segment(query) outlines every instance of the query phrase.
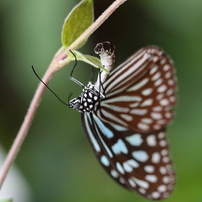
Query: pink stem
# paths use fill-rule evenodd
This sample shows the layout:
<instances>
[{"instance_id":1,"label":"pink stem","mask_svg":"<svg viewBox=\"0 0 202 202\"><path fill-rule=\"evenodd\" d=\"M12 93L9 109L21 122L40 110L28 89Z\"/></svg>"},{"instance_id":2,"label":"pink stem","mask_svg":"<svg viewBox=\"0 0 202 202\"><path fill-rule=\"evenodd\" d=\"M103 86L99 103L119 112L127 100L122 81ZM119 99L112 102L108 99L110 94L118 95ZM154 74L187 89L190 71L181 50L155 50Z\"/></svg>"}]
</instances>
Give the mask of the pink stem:
<instances>
[{"instance_id":1,"label":"pink stem","mask_svg":"<svg viewBox=\"0 0 202 202\"><path fill-rule=\"evenodd\" d=\"M8 172L12 164L15 159L22 144L26 136L31 124L42 97L42 95L45 89L46 88L44 84L40 83L32 100L30 104L29 108L22 124L11 148L5 160L0 172L0 189ZM127 0L116 0L88 29L73 43L65 50L59 52L55 57L47 70L44 75L42 79L46 84L47 84L53 75L56 70L66 65L66 63L58 64L58 60L59 62L67 57L67 49L73 49L78 46L76 45L78 44L92 34L109 16L122 4Z\"/></svg>"}]
</instances>

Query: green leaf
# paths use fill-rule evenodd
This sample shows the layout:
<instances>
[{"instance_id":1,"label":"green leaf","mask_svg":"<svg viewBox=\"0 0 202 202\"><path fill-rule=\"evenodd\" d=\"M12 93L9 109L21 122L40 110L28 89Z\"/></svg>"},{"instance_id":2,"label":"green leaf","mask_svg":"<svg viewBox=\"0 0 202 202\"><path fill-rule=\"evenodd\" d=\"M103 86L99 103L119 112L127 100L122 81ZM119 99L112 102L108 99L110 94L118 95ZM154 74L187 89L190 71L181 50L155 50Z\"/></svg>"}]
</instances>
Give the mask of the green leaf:
<instances>
[{"instance_id":1,"label":"green leaf","mask_svg":"<svg viewBox=\"0 0 202 202\"><path fill-rule=\"evenodd\" d=\"M99 68L107 73L110 73L104 68L103 67L99 58L89 55L85 55L75 50L70 50L72 51L70 52L69 50L68 55L68 60L70 61L74 61L76 56L77 61L78 60L80 60L89 64L92 66L97 67L95 68ZM73 54L71 53L72 52L73 52Z\"/></svg>"},{"instance_id":2,"label":"green leaf","mask_svg":"<svg viewBox=\"0 0 202 202\"><path fill-rule=\"evenodd\" d=\"M67 17L64 22L62 32L62 38L61 38L63 46L67 47L73 42L90 26L94 20L93 4L93 0L83 0L73 8L69 15ZM76 48L80 48L83 44L84 45L87 40L86 38L85 41L84 41L77 46Z\"/></svg>"}]
</instances>

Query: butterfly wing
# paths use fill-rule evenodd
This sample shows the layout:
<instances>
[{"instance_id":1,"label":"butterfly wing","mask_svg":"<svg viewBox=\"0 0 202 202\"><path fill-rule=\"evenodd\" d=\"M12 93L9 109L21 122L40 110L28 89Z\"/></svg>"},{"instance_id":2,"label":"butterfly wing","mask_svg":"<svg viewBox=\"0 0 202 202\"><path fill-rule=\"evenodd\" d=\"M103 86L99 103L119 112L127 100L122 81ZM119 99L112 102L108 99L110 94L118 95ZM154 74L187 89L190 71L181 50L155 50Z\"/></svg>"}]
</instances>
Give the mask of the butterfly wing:
<instances>
[{"instance_id":1,"label":"butterfly wing","mask_svg":"<svg viewBox=\"0 0 202 202\"><path fill-rule=\"evenodd\" d=\"M105 122L121 125L136 131L143 132L150 132L154 130L158 130L167 125L172 120L173 116L171 109L176 103L176 81L173 63L169 57L163 52L163 50L155 46L150 46L141 49L113 71L112 72L107 80L103 85L105 90L106 98L102 100L95 111L98 117Z\"/></svg>"},{"instance_id":2,"label":"butterfly wing","mask_svg":"<svg viewBox=\"0 0 202 202\"><path fill-rule=\"evenodd\" d=\"M161 200L167 198L173 190L174 182L174 174L170 157L168 155L168 144L165 135L165 128L149 133L138 132L116 125L102 122L94 113L82 113L82 121L84 130L90 142L96 156L100 163L113 179L117 181L119 184L137 192L148 199L155 200Z\"/></svg>"}]
</instances>

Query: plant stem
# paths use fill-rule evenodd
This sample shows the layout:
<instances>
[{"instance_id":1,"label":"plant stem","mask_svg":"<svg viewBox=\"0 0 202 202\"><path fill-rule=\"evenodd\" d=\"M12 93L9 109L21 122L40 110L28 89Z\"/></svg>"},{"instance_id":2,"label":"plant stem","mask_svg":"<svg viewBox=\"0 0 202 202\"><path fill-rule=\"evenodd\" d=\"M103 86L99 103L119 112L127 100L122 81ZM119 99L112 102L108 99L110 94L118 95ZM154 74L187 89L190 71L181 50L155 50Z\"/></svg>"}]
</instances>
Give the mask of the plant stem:
<instances>
[{"instance_id":1,"label":"plant stem","mask_svg":"<svg viewBox=\"0 0 202 202\"><path fill-rule=\"evenodd\" d=\"M36 110L39 104L43 93L46 87L41 83L40 83L31 102L26 115L22 124L16 137L10 150L2 167L0 175L0 187L1 187L4 180L15 158L16 157L29 129L32 121L36 112ZM44 73L43 81L47 83L50 78L52 77L53 71L49 71L51 70L49 68L45 74Z\"/></svg>"},{"instance_id":2,"label":"plant stem","mask_svg":"<svg viewBox=\"0 0 202 202\"><path fill-rule=\"evenodd\" d=\"M38 107L44 91L46 87L43 83L40 83L37 89L31 102L26 115L17 135L5 160L0 172L0 188L1 188L5 178L12 164L16 157L25 138L29 129L35 114ZM49 67L45 73L42 79L46 84L47 84L57 69L64 67L67 63L68 62L62 62L64 63L60 62L67 57L67 49L73 49L81 42L85 39L89 37L110 15L122 4L127 0L116 0L115 2L111 4L105 12L79 37L67 48L65 50L62 48L58 51L56 55L53 59Z\"/></svg>"}]
</instances>

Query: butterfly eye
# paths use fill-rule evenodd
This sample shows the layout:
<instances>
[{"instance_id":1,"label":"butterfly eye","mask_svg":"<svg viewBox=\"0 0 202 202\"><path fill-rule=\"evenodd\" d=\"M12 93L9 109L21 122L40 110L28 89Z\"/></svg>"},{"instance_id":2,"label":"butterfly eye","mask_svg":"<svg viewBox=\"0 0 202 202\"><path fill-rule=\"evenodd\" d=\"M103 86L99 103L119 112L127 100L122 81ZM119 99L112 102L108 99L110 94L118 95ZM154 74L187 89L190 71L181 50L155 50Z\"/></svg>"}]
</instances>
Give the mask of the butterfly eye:
<instances>
[{"instance_id":1,"label":"butterfly eye","mask_svg":"<svg viewBox=\"0 0 202 202\"><path fill-rule=\"evenodd\" d=\"M152 200L161 200L169 197L174 187L175 179L175 175L172 166L172 162L169 153L168 143L166 137L166 127L173 117L173 113L171 110L176 103L176 81L175 72L172 60L166 55L162 49L155 46L149 46L139 50L123 63L112 71L110 74L104 77L101 76L96 83L96 87L93 85L85 87L85 91L77 98L70 101L71 107L82 112L81 118L83 127L94 152L97 158L103 167L114 180L121 185L134 191L146 198ZM105 61L105 65L112 67L114 62L114 46L107 42L97 44L95 51L101 55L101 61Z\"/></svg>"},{"instance_id":2,"label":"butterfly eye","mask_svg":"<svg viewBox=\"0 0 202 202\"><path fill-rule=\"evenodd\" d=\"M75 109L75 110L79 110L80 108L81 103L80 105L81 101L81 98L79 97L77 98L75 98L69 101L69 107Z\"/></svg>"}]
</instances>

